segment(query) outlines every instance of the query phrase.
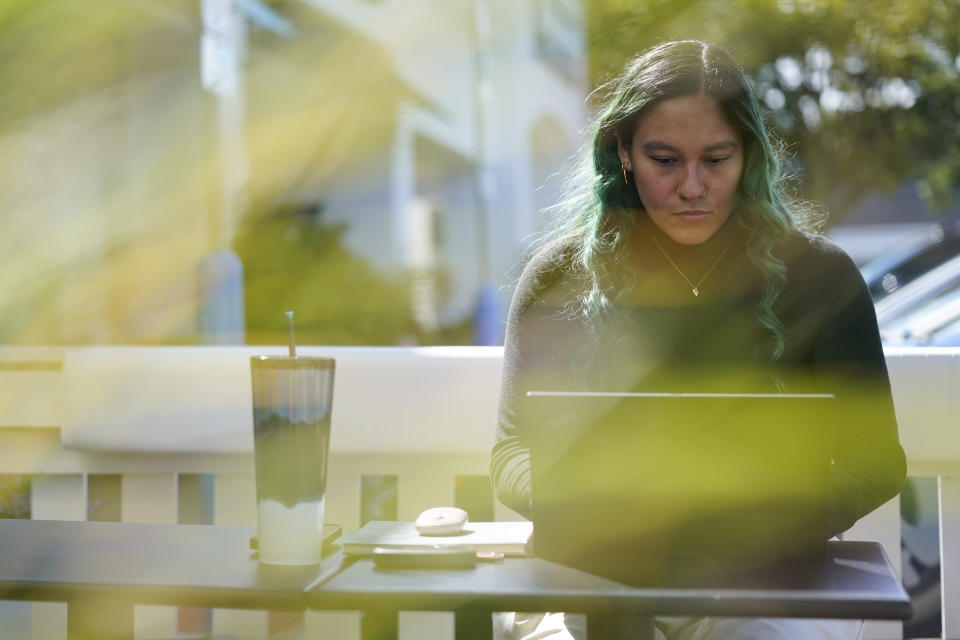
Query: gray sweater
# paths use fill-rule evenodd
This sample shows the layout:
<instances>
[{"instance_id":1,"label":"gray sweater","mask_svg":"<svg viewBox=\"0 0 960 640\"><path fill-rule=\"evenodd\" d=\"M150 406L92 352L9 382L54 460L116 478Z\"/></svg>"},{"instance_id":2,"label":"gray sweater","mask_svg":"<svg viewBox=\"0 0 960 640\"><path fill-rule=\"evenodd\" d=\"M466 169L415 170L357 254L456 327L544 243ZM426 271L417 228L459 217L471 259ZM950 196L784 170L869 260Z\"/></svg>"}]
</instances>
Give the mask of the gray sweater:
<instances>
[{"instance_id":1,"label":"gray sweater","mask_svg":"<svg viewBox=\"0 0 960 640\"><path fill-rule=\"evenodd\" d=\"M576 299L585 281L572 260L570 243L556 242L542 248L526 266L515 291L508 320L496 442L492 451L491 476L497 496L505 505L531 518L530 426L519 409L521 396L530 389L558 390L776 392L778 379L784 392L835 392L844 416L856 416L835 426L830 536L840 532L899 492L905 476L905 459L899 440L889 383L872 301L856 266L845 253L822 237L799 234L781 245L776 254L786 265L786 285L773 308L784 329L784 352L774 369L767 364L774 345L773 334L756 320L763 280L746 253L747 233L731 222L704 244L693 247L677 245L654 227L644 232L655 236L677 265L673 268L652 243L639 243L632 265L636 280L631 293L615 301L614 309L598 321L586 322L577 312ZM726 247L726 252L695 295L676 270L680 268L695 283Z\"/></svg>"}]
</instances>

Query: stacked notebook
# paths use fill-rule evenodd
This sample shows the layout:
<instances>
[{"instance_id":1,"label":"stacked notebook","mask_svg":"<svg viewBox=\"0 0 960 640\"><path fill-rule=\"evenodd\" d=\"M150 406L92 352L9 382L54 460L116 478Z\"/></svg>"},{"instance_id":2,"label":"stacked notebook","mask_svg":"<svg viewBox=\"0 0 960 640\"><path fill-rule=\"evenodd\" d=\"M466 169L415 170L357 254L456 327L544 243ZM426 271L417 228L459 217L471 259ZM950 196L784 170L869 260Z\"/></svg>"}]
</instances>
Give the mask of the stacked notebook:
<instances>
[{"instance_id":1,"label":"stacked notebook","mask_svg":"<svg viewBox=\"0 0 960 640\"><path fill-rule=\"evenodd\" d=\"M375 548L398 549L460 545L471 545L479 552L498 552L508 556L523 556L531 554L531 539L534 525L530 522L469 522L462 533L450 535L434 536L426 536L419 534L412 522L394 521L371 521L358 530L346 533L339 538L338 542L346 555L371 555Z\"/></svg>"}]
</instances>

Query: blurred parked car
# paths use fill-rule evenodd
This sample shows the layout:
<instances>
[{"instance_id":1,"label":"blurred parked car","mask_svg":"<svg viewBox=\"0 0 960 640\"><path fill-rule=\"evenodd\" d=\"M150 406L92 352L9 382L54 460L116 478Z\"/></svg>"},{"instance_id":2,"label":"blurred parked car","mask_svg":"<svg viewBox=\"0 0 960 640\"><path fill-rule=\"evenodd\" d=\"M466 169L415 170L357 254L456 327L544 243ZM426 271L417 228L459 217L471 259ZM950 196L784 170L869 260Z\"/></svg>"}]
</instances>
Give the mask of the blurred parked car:
<instances>
[{"instance_id":1,"label":"blurred parked car","mask_svg":"<svg viewBox=\"0 0 960 640\"><path fill-rule=\"evenodd\" d=\"M882 327L938 297L942 296L955 287L960 285L960 253L935 268L919 276L886 296L875 304L878 322Z\"/></svg>"},{"instance_id":2,"label":"blurred parked car","mask_svg":"<svg viewBox=\"0 0 960 640\"><path fill-rule=\"evenodd\" d=\"M948 346L960 345L960 256L956 256L877 302L876 307L878 322L884 343L891 345L925 345Z\"/></svg>"},{"instance_id":3,"label":"blurred parked car","mask_svg":"<svg viewBox=\"0 0 960 640\"><path fill-rule=\"evenodd\" d=\"M960 346L960 285L931 299L881 327L881 336L885 344L908 346Z\"/></svg>"},{"instance_id":4,"label":"blurred parked car","mask_svg":"<svg viewBox=\"0 0 960 640\"><path fill-rule=\"evenodd\" d=\"M874 302L878 302L912 282L927 272L960 255L960 230L957 223L950 225L938 225L925 237L900 246L883 254L862 267L861 272L868 286Z\"/></svg>"}]
</instances>

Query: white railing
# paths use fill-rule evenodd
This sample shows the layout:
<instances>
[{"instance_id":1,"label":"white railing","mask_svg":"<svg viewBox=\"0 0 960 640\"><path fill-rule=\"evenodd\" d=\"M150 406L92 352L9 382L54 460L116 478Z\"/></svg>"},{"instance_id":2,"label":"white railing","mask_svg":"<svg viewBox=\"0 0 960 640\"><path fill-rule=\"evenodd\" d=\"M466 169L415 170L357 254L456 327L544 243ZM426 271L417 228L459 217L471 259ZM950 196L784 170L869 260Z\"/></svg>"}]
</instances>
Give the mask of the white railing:
<instances>
[{"instance_id":1,"label":"white railing","mask_svg":"<svg viewBox=\"0 0 960 640\"><path fill-rule=\"evenodd\" d=\"M248 347L14 348L0 348L0 474L32 475L32 518L86 520L91 474L119 474L121 521L177 522L179 477L185 474L213 474L212 523L255 525L249 356L285 350ZM502 351L485 347L395 348L307 347L301 354L333 356L337 361L326 519L352 529L361 523L360 489L364 475L397 477L397 518L410 520L425 507L453 503L458 476L485 476L493 437ZM960 638L960 612L948 603L960 602L960 436L955 431L960 408L960 350L897 349L886 352L910 475L940 478L942 582L945 638ZM2 628L24 627L37 640L64 636L65 610L61 604L35 603L25 606L6 604L0 610ZM895 499L857 524L845 537L881 541L896 567L900 560L899 501ZM212 634L242 638L267 637L266 613L214 610ZM340 613L308 613L306 637L356 638L360 630L356 615ZM405 613L399 629L404 638L450 638L453 624L448 613ZM174 608L137 607L137 638L176 637L177 628ZM866 638L900 638L900 623L868 623ZM519 516L499 505L494 510L497 519L514 519Z\"/></svg>"}]
</instances>

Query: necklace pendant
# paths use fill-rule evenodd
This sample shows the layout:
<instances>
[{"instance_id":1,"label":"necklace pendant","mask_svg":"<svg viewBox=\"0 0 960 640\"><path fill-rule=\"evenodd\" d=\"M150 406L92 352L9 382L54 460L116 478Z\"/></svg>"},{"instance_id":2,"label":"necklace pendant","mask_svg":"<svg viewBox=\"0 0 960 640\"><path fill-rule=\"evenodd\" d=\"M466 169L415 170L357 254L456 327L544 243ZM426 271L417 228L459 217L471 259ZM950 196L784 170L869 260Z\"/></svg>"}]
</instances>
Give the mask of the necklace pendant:
<instances>
[{"instance_id":1,"label":"necklace pendant","mask_svg":"<svg viewBox=\"0 0 960 640\"><path fill-rule=\"evenodd\" d=\"M699 289L696 287L695 286L692 290L692 292L694 295L695 296L699 296Z\"/></svg>"}]
</instances>

